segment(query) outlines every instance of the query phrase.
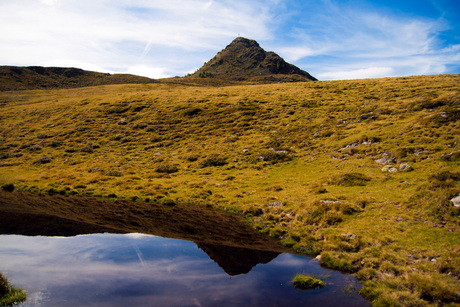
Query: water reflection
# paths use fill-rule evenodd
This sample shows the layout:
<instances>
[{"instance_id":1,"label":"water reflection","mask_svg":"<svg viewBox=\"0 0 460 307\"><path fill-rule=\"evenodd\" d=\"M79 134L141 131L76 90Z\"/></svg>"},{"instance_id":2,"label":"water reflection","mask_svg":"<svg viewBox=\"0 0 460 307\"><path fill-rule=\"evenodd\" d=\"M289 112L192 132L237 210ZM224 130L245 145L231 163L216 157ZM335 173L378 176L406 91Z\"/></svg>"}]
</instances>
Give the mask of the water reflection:
<instances>
[{"instance_id":1,"label":"water reflection","mask_svg":"<svg viewBox=\"0 0 460 307\"><path fill-rule=\"evenodd\" d=\"M74 237L55 237L8 235L0 235L0 270L4 271L13 282L27 290L28 299L24 306L205 306L350 306L369 305L358 295L349 296L343 291L343 287L349 282L353 283L350 277L337 272L323 270L308 258L287 254L278 255L254 251L261 262L270 262L264 265L255 265L248 274L233 275L249 269L230 265L237 261L225 259L225 253L234 251L205 246L219 264L213 261L193 242L136 234L106 234L81 235ZM328 285L320 290L301 291L294 288L289 281L299 272L325 276ZM255 261L247 261L253 265Z\"/></svg>"},{"instance_id":2,"label":"water reflection","mask_svg":"<svg viewBox=\"0 0 460 307\"><path fill-rule=\"evenodd\" d=\"M0 271L5 273L12 283L27 290L28 298L24 306L371 306L368 302L356 294L349 295L343 289L352 285L358 287L356 280L347 275L321 268L318 263L308 258L284 253L286 249L276 241L250 229L247 225L241 224L236 218L223 213L192 206L165 208L151 204L145 208L140 203L108 202L90 199L97 204L96 208L107 207L100 211L86 209L87 199L63 199L56 208L50 207L57 199L12 193L18 200L0 202ZM324 289L302 291L292 287L291 280L298 273L320 276L328 283ZM146 232L150 235L126 232ZM42 198L48 201L36 203ZM72 211L78 211L78 215L72 215Z\"/></svg>"}]
</instances>

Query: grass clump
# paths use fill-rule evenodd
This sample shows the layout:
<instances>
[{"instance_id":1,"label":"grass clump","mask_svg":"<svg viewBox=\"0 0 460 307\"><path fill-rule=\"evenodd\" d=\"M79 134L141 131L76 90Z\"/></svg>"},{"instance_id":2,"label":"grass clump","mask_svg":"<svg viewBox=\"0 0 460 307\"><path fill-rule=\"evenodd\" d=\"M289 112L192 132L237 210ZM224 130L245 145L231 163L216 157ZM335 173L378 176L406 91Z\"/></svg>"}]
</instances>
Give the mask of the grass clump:
<instances>
[{"instance_id":1,"label":"grass clump","mask_svg":"<svg viewBox=\"0 0 460 307\"><path fill-rule=\"evenodd\" d=\"M325 286L326 284L322 281L319 279L313 277L300 274L298 274L293 278L292 282L296 288L304 290L321 288Z\"/></svg>"},{"instance_id":2,"label":"grass clump","mask_svg":"<svg viewBox=\"0 0 460 307\"><path fill-rule=\"evenodd\" d=\"M217 154L213 154L203 160L200 164L201 167L203 168L208 167L223 166L227 164L226 158L223 157Z\"/></svg>"},{"instance_id":3,"label":"grass clump","mask_svg":"<svg viewBox=\"0 0 460 307\"><path fill-rule=\"evenodd\" d=\"M24 290L20 288L17 288L11 285L6 277L1 273L0 274L0 306L10 306L15 305L22 302L26 300L26 296L27 296Z\"/></svg>"},{"instance_id":4,"label":"grass clump","mask_svg":"<svg viewBox=\"0 0 460 307\"><path fill-rule=\"evenodd\" d=\"M333 178L331 183L336 185L348 187L359 186L364 186L372 179L367 176L361 173L354 172L356 173L348 173L336 176Z\"/></svg>"},{"instance_id":5,"label":"grass clump","mask_svg":"<svg viewBox=\"0 0 460 307\"><path fill-rule=\"evenodd\" d=\"M161 164L156 167L155 171L159 173L168 173L168 174L177 172L179 170L177 165L167 164Z\"/></svg>"},{"instance_id":6,"label":"grass clump","mask_svg":"<svg viewBox=\"0 0 460 307\"><path fill-rule=\"evenodd\" d=\"M10 183L8 184L6 184L2 185L1 189L8 192L12 192L16 189L15 188L14 184Z\"/></svg>"}]
</instances>

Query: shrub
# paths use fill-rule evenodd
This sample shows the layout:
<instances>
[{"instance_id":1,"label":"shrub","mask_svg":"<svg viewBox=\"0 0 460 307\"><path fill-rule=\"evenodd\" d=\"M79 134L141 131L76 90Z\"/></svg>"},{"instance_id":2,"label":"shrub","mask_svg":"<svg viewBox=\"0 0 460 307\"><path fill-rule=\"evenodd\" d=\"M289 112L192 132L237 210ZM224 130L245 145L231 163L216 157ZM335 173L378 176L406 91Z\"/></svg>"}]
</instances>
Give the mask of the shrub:
<instances>
[{"instance_id":1,"label":"shrub","mask_svg":"<svg viewBox=\"0 0 460 307\"><path fill-rule=\"evenodd\" d=\"M460 179L460 172L454 172L446 171L442 171L442 172L432 175L428 178L432 181L434 180L443 181L449 181L447 180L459 181Z\"/></svg>"},{"instance_id":2,"label":"shrub","mask_svg":"<svg viewBox=\"0 0 460 307\"><path fill-rule=\"evenodd\" d=\"M292 158L288 153L287 151L279 151L267 150L269 151L265 151L258 154L258 160L267 162L271 162L273 164L280 162L288 161L292 159Z\"/></svg>"},{"instance_id":3,"label":"shrub","mask_svg":"<svg viewBox=\"0 0 460 307\"><path fill-rule=\"evenodd\" d=\"M178 171L178 166L174 164L175 165L169 164L161 164L163 165L158 165L155 170L156 172L161 173L174 173Z\"/></svg>"},{"instance_id":4,"label":"shrub","mask_svg":"<svg viewBox=\"0 0 460 307\"><path fill-rule=\"evenodd\" d=\"M43 150L41 149L43 148L37 145L33 145L35 146L32 146L28 148L30 150L28 151L35 152Z\"/></svg>"},{"instance_id":5,"label":"shrub","mask_svg":"<svg viewBox=\"0 0 460 307\"><path fill-rule=\"evenodd\" d=\"M194 155L188 155L190 156L185 156L184 159L190 162L194 162L198 160L198 156Z\"/></svg>"},{"instance_id":6,"label":"shrub","mask_svg":"<svg viewBox=\"0 0 460 307\"><path fill-rule=\"evenodd\" d=\"M325 286L324 282L316 278L309 276L298 274L293 278L292 282L296 288L302 289L305 290L310 289L321 288Z\"/></svg>"},{"instance_id":7,"label":"shrub","mask_svg":"<svg viewBox=\"0 0 460 307\"><path fill-rule=\"evenodd\" d=\"M10 290L10 286L8 281L6 277L2 274L0 272L0 297L2 297L7 294Z\"/></svg>"},{"instance_id":8,"label":"shrub","mask_svg":"<svg viewBox=\"0 0 460 307\"><path fill-rule=\"evenodd\" d=\"M15 190L15 186L14 185L10 183L11 184L6 184L1 187L2 189L3 190L9 192L13 192Z\"/></svg>"},{"instance_id":9,"label":"shrub","mask_svg":"<svg viewBox=\"0 0 460 307\"><path fill-rule=\"evenodd\" d=\"M20 288L14 288L16 287L10 285L6 277L1 273L0 274L0 306L10 306L15 305L24 301L25 301L26 297L26 293Z\"/></svg>"},{"instance_id":10,"label":"shrub","mask_svg":"<svg viewBox=\"0 0 460 307\"><path fill-rule=\"evenodd\" d=\"M332 179L332 183L341 186L351 187L354 186L364 186L372 179L361 173L346 173L348 174L343 174L335 177Z\"/></svg>"},{"instance_id":11,"label":"shrub","mask_svg":"<svg viewBox=\"0 0 460 307\"><path fill-rule=\"evenodd\" d=\"M109 176L117 177L121 177L123 175L122 172L114 170L110 170L112 171L108 171L107 174Z\"/></svg>"},{"instance_id":12,"label":"shrub","mask_svg":"<svg viewBox=\"0 0 460 307\"><path fill-rule=\"evenodd\" d=\"M51 158L44 156L40 158L33 163L34 164L43 164L50 163L52 161Z\"/></svg>"},{"instance_id":13,"label":"shrub","mask_svg":"<svg viewBox=\"0 0 460 307\"><path fill-rule=\"evenodd\" d=\"M175 206L176 204L176 203L173 199L167 198L165 198L161 200L161 203L166 206Z\"/></svg>"},{"instance_id":14,"label":"shrub","mask_svg":"<svg viewBox=\"0 0 460 307\"><path fill-rule=\"evenodd\" d=\"M211 155L202 161L200 165L202 168L212 166L222 166L227 164L227 162L225 158L217 154L212 154L214 155Z\"/></svg>"},{"instance_id":15,"label":"shrub","mask_svg":"<svg viewBox=\"0 0 460 307\"><path fill-rule=\"evenodd\" d=\"M198 114L202 112L202 109L197 107L189 107L182 111L182 115L185 116L193 116Z\"/></svg>"}]
</instances>

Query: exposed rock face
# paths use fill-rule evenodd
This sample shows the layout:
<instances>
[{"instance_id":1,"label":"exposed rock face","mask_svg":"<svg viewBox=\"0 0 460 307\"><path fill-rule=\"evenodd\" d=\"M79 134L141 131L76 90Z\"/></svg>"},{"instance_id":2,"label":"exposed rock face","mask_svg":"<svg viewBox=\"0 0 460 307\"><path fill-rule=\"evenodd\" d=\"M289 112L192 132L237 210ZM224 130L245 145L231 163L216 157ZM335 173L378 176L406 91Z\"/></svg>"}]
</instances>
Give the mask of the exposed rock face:
<instances>
[{"instance_id":1,"label":"exposed rock face","mask_svg":"<svg viewBox=\"0 0 460 307\"><path fill-rule=\"evenodd\" d=\"M223 75L296 75L303 77L307 81L315 81L316 79L306 72L293 65L288 63L274 52L267 52L259 46L255 40L251 40L241 37L237 37L234 41L198 70L192 76L196 77L200 76L204 77L208 76Z\"/></svg>"}]
</instances>

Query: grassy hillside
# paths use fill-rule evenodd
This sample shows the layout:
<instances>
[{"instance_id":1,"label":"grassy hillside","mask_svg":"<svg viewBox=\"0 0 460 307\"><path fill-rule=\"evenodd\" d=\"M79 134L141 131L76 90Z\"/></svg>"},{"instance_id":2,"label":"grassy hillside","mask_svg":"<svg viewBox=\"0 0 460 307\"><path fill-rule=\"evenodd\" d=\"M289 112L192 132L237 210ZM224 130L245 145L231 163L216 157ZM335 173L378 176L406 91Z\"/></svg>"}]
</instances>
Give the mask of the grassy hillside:
<instances>
[{"instance_id":1,"label":"grassy hillside","mask_svg":"<svg viewBox=\"0 0 460 307\"><path fill-rule=\"evenodd\" d=\"M283 240L284 244L309 255L321 254L322 265L355 274L365 284L361 293L376 305L401 305L422 306L428 304L460 303L460 242L459 209L449 200L460 194L460 126L460 75L440 75L401 78L218 87L173 84L113 85L62 90L42 90L0 93L0 184L12 183L20 189L55 194L84 194L114 199L125 198L148 204L155 202L186 205L204 204L243 214L253 227Z\"/></svg>"},{"instance_id":2,"label":"grassy hillside","mask_svg":"<svg viewBox=\"0 0 460 307\"><path fill-rule=\"evenodd\" d=\"M31 66L27 67L5 66L0 66L0 91L37 89L52 88L76 88L80 87L101 85L114 84L143 83L154 83L158 81L152 79L128 74L112 74L89 71L76 68L56 67L51 67Z\"/></svg>"}]
</instances>

